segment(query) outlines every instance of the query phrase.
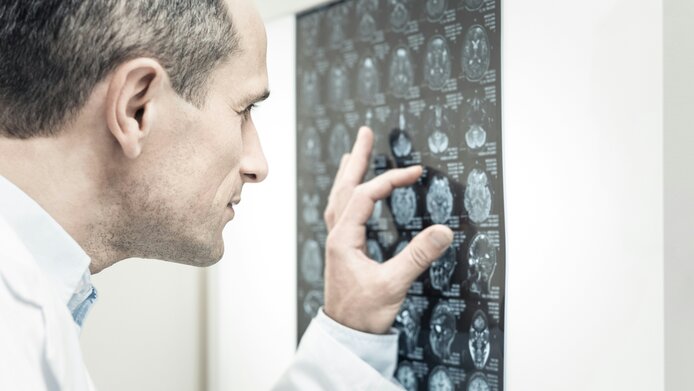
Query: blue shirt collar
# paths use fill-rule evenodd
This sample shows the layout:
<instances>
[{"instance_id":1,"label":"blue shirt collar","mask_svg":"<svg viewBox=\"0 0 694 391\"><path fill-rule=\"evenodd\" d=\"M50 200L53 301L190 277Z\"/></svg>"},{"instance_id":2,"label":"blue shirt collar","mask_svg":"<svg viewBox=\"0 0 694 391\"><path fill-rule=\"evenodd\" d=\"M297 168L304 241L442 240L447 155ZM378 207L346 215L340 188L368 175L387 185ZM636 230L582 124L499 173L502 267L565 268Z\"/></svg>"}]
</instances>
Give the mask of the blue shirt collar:
<instances>
[{"instance_id":1,"label":"blue shirt collar","mask_svg":"<svg viewBox=\"0 0 694 391\"><path fill-rule=\"evenodd\" d=\"M90 258L71 236L37 203L10 181L0 175L0 216L8 223L31 254L40 268L54 284L60 299L68 305L77 323L82 324L75 316L75 310L80 308L85 299L92 298L88 304L92 303L96 296L90 281L90 275L89 270ZM87 311L82 307L82 320Z\"/></svg>"}]
</instances>

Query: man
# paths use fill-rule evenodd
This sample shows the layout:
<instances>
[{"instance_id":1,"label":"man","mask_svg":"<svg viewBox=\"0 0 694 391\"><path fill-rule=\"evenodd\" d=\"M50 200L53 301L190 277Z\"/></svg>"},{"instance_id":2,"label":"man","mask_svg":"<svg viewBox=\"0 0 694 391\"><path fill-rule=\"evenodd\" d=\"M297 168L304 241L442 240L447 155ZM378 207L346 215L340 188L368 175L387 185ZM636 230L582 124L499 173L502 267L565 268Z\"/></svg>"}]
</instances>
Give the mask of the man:
<instances>
[{"instance_id":1,"label":"man","mask_svg":"<svg viewBox=\"0 0 694 391\"><path fill-rule=\"evenodd\" d=\"M219 261L223 252L222 229L234 216L234 206L240 202L243 184L264 181L268 170L251 116L252 105L268 97L265 30L252 4L239 0L174 1L162 0L4 0L0 6L0 390L74 389L93 389L79 350L78 333L86 314L97 297L88 277L123 259L133 257L153 258L205 267ZM343 157L325 215L329 233L326 245L325 305L306 332L294 361L277 385L276 389L318 390L399 389L391 379L395 368L397 336L390 328L411 282L451 245L452 232L444 226L432 226L418 235L404 252L382 265L364 255L365 225L376 201L388 196L394 187L409 185L421 175L421 167L393 170L361 185L374 138L370 130L362 128L352 153Z\"/></svg>"}]
</instances>

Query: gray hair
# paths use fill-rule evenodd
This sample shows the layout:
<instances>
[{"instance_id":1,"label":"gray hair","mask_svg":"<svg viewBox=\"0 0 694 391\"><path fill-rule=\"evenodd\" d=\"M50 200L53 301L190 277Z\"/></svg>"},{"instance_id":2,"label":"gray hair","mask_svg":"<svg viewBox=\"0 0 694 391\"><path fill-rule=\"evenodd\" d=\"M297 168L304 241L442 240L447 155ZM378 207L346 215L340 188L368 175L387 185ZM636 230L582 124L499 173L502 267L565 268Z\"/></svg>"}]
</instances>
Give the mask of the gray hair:
<instances>
[{"instance_id":1,"label":"gray hair","mask_svg":"<svg viewBox=\"0 0 694 391\"><path fill-rule=\"evenodd\" d=\"M0 5L0 136L27 138L38 136L52 136L83 107L96 84L103 79L120 64L130 59L144 56L156 59L167 70L174 90L185 99L199 106L204 103L209 76L216 67L238 49L238 38L223 0L1 0Z\"/></svg>"}]
</instances>

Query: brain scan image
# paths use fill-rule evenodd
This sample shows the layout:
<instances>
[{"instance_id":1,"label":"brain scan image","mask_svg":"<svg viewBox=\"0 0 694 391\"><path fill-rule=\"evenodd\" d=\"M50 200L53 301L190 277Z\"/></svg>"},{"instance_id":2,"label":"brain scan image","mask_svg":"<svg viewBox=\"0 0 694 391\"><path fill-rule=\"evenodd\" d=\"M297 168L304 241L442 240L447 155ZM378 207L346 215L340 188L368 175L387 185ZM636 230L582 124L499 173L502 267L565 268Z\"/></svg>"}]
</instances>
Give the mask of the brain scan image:
<instances>
[{"instance_id":1,"label":"brain scan image","mask_svg":"<svg viewBox=\"0 0 694 391\"><path fill-rule=\"evenodd\" d=\"M358 26L357 33L360 40L365 41L370 41L374 36L377 30L377 24L373 15L378 9L378 0L359 0L357 3Z\"/></svg>"},{"instance_id":2,"label":"brain scan image","mask_svg":"<svg viewBox=\"0 0 694 391\"><path fill-rule=\"evenodd\" d=\"M376 62L374 58L370 56L367 56L361 61L358 73L358 77L357 94L361 102L367 105L372 105L376 104L375 98L381 89L379 72L376 66Z\"/></svg>"},{"instance_id":3,"label":"brain scan image","mask_svg":"<svg viewBox=\"0 0 694 391\"><path fill-rule=\"evenodd\" d=\"M446 151L449 145L449 140L447 132L450 128L450 122L443 112L443 107L439 104L433 106L433 110L429 112L429 118L427 122L427 127L431 132L427 140L430 152L435 155L439 155Z\"/></svg>"},{"instance_id":4,"label":"brain scan image","mask_svg":"<svg viewBox=\"0 0 694 391\"><path fill-rule=\"evenodd\" d=\"M467 388L467 391L490 391L491 389L489 384L485 375L481 373L475 373L469 377Z\"/></svg>"},{"instance_id":5,"label":"brain scan image","mask_svg":"<svg viewBox=\"0 0 694 391\"><path fill-rule=\"evenodd\" d=\"M301 139L301 146L302 155L304 162L310 166L314 167L320 163L322 157L321 146L321 141L318 133L314 127L311 126L306 129Z\"/></svg>"},{"instance_id":6,"label":"brain scan image","mask_svg":"<svg viewBox=\"0 0 694 391\"><path fill-rule=\"evenodd\" d=\"M490 333L487 318L483 311L477 310L473 316L469 332L469 340L468 345L471 357L476 368L481 370L485 367L490 353Z\"/></svg>"},{"instance_id":7,"label":"brain scan image","mask_svg":"<svg viewBox=\"0 0 694 391\"><path fill-rule=\"evenodd\" d=\"M430 329L429 340L432 352L440 359L447 359L451 354L451 346L456 334L456 320L452 308L445 302L440 302L434 309L430 323Z\"/></svg>"},{"instance_id":8,"label":"brain scan image","mask_svg":"<svg viewBox=\"0 0 694 391\"><path fill-rule=\"evenodd\" d=\"M445 367L441 366L436 366L431 372L429 376L428 383L427 391L454 391L455 387L450 375Z\"/></svg>"},{"instance_id":9,"label":"brain scan image","mask_svg":"<svg viewBox=\"0 0 694 391\"><path fill-rule=\"evenodd\" d=\"M497 264L497 249L490 241L486 234L479 233L472 238L468 253L468 273L467 284L471 292L479 295L489 293L490 289L491 281L493 275Z\"/></svg>"},{"instance_id":10,"label":"brain scan image","mask_svg":"<svg viewBox=\"0 0 694 391\"><path fill-rule=\"evenodd\" d=\"M410 14L406 4L406 0L389 0L391 6L390 23L393 30L397 32L400 32L404 30L410 18Z\"/></svg>"},{"instance_id":11,"label":"brain scan image","mask_svg":"<svg viewBox=\"0 0 694 391\"><path fill-rule=\"evenodd\" d=\"M464 206L468 213L470 220L475 223L482 223L489 217L491 210L492 195L489 187L488 178L485 172L479 169L474 169L468 174L464 198Z\"/></svg>"},{"instance_id":12,"label":"brain scan image","mask_svg":"<svg viewBox=\"0 0 694 391\"><path fill-rule=\"evenodd\" d=\"M374 208L368 222L368 224L377 224L382 215L383 209L383 200L379 200L374 204Z\"/></svg>"},{"instance_id":13,"label":"brain scan image","mask_svg":"<svg viewBox=\"0 0 694 391\"><path fill-rule=\"evenodd\" d=\"M329 91L328 89L329 104L331 108L338 111L344 109L344 102L349 99L349 82L346 68L340 64L336 64L331 67L329 74Z\"/></svg>"},{"instance_id":14,"label":"brain scan image","mask_svg":"<svg viewBox=\"0 0 694 391\"><path fill-rule=\"evenodd\" d=\"M320 97L318 75L315 71L310 70L303 73L301 82L302 106L304 113L311 115L315 110L316 106L320 104Z\"/></svg>"},{"instance_id":15,"label":"brain scan image","mask_svg":"<svg viewBox=\"0 0 694 391\"><path fill-rule=\"evenodd\" d=\"M338 48L342 46L347 38L346 26L347 18L347 8L343 6L336 6L329 9L327 14L328 30L328 37L331 48Z\"/></svg>"},{"instance_id":16,"label":"brain scan image","mask_svg":"<svg viewBox=\"0 0 694 391\"><path fill-rule=\"evenodd\" d=\"M405 46L400 46L395 49L391 58L389 69L389 83L390 89L394 96L398 98L407 98L410 88L414 83L414 71L413 64L409 50Z\"/></svg>"},{"instance_id":17,"label":"brain scan image","mask_svg":"<svg viewBox=\"0 0 694 391\"><path fill-rule=\"evenodd\" d=\"M334 126L330 135L329 144L330 159L333 165L339 166L342 156L346 153L348 153L351 147L351 138L347 128L343 123L339 123Z\"/></svg>"},{"instance_id":18,"label":"brain scan image","mask_svg":"<svg viewBox=\"0 0 694 391\"><path fill-rule=\"evenodd\" d=\"M404 226L410 223L415 216L417 208L417 204L416 193L412 187L403 187L401 188L396 188L391 195L391 210L396 223L399 225Z\"/></svg>"},{"instance_id":19,"label":"brain scan image","mask_svg":"<svg viewBox=\"0 0 694 391\"><path fill-rule=\"evenodd\" d=\"M318 290L313 290L308 293L304 298L303 302L303 306L304 312L307 317L311 319L315 317L318 311L323 304L324 300L323 292Z\"/></svg>"},{"instance_id":20,"label":"brain scan image","mask_svg":"<svg viewBox=\"0 0 694 391\"><path fill-rule=\"evenodd\" d=\"M415 350L421 327L420 323L422 314L420 310L415 306L413 301L408 296L403 303L395 321L395 327L400 330L400 349L406 354L412 354Z\"/></svg>"},{"instance_id":21,"label":"brain scan image","mask_svg":"<svg viewBox=\"0 0 694 391\"><path fill-rule=\"evenodd\" d=\"M467 79L471 81L479 81L486 73L489 67L491 59L491 51L489 38L485 29L479 25L473 25L467 31L464 38L462 58L463 66L463 72Z\"/></svg>"},{"instance_id":22,"label":"brain scan image","mask_svg":"<svg viewBox=\"0 0 694 391\"><path fill-rule=\"evenodd\" d=\"M481 8L481 7L484 3L487 0L464 0L465 8L470 11L475 11Z\"/></svg>"},{"instance_id":23,"label":"brain scan image","mask_svg":"<svg viewBox=\"0 0 694 391\"><path fill-rule=\"evenodd\" d=\"M405 117L405 112L404 105L401 105L398 120L399 123L397 128L392 131L389 138L392 153L396 158L401 159L408 157L411 153L413 149L412 141L406 130L407 125Z\"/></svg>"},{"instance_id":24,"label":"brain scan image","mask_svg":"<svg viewBox=\"0 0 694 391\"><path fill-rule=\"evenodd\" d=\"M428 86L433 90L440 90L445 86L451 75L451 60L449 47L447 41L443 36L437 35L430 39L426 47L426 53L424 67L424 78Z\"/></svg>"},{"instance_id":25,"label":"brain scan image","mask_svg":"<svg viewBox=\"0 0 694 391\"><path fill-rule=\"evenodd\" d=\"M447 0L427 0L426 5L426 10L427 16L430 21L437 21L441 19L445 12L447 7Z\"/></svg>"},{"instance_id":26,"label":"brain scan image","mask_svg":"<svg viewBox=\"0 0 694 391\"><path fill-rule=\"evenodd\" d=\"M453 206L453 195L451 191L448 179L442 176L434 176L429 186L426 197L426 207L431 219L434 224L445 224L450 217Z\"/></svg>"},{"instance_id":27,"label":"brain scan image","mask_svg":"<svg viewBox=\"0 0 694 391\"><path fill-rule=\"evenodd\" d=\"M440 258L433 262L429 270L429 274L432 287L440 291L446 291L450 289L450 282L457 262L454 247L449 247Z\"/></svg>"},{"instance_id":28,"label":"brain scan image","mask_svg":"<svg viewBox=\"0 0 694 391\"><path fill-rule=\"evenodd\" d=\"M414 369L410 363L406 361L400 363L395 376L397 380L403 388L407 391L418 391L418 381Z\"/></svg>"},{"instance_id":29,"label":"brain scan image","mask_svg":"<svg viewBox=\"0 0 694 391\"><path fill-rule=\"evenodd\" d=\"M486 142L486 133L483 127L479 124L471 124L465 135L466 144L470 149L474 150L478 149L483 146Z\"/></svg>"},{"instance_id":30,"label":"brain scan image","mask_svg":"<svg viewBox=\"0 0 694 391\"><path fill-rule=\"evenodd\" d=\"M301 275L305 281L311 284L318 284L322 281L323 275L323 263L321 250L318 242L310 238L309 240L305 241L302 249L301 266Z\"/></svg>"},{"instance_id":31,"label":"brain scan image","mask_svg":"<svg viewBox=\"0 0 694 391\"><path fill-rule=\"evenodd\" d=\"M472 96L467 99L466 120L469 125L465 137L466 143L469 148L475 150L483 146L486 142L487 135L486 134L485 127L490 124L490 118L486 102L481 96L480 92L476 90Z\"/></svg>"},{"instance_id":32,"label":"brain scan image","mask_svg":"<svg viewBox=\"0 0 694 391\"><path fill-rule=\"evenodd\" d=\"M319 15L314 14L308 16L301 21L300 29L300 33L303 44L303 49L306 54L309 55L313 54L314 51L317 46L320 21Z\"/></svg>"},{"instance_id":33,"label":"brain scan image","mask_svg":"<svg viewBox=\"0 0 694 391\"><path fill-rule=\"evenodd\" d=\"M383 254L380 246L378 242L372 238L367 241L367 255L373 260L377 262L382 263L384 260Z\"/></svg>"},{"instance_id":34,"label":"brain scan image","mask_svg":"<svg viewBox=\"0 0 694 391\"><path fill-rule=\"evenodd\" d=\"M319 194L303 194L302 199L303 207L302 216L305 223L311 225L316 224L320 222L320 215L319 208L320 198Z\"/></svg>"}]
</instances>

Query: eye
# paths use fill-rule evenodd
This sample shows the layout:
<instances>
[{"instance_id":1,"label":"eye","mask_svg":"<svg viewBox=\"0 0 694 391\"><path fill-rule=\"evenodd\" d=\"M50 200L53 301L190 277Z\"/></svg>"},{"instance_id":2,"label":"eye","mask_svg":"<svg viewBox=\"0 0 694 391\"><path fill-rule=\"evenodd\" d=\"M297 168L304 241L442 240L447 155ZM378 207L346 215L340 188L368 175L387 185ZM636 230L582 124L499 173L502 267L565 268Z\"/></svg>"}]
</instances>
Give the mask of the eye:
<instances>
[{"instance_id":1,"label":"eye","mask_svg":"<svg viewBox=\"0 0 694 391\"><path fill-rule=\"evenodd\" d=\"M255 104L251 104L245 109L241 112L238 114L241 115L244 121L247 121L250 117L252 110L256 108L258 106Z\"/></svg>"}]
</instances>

